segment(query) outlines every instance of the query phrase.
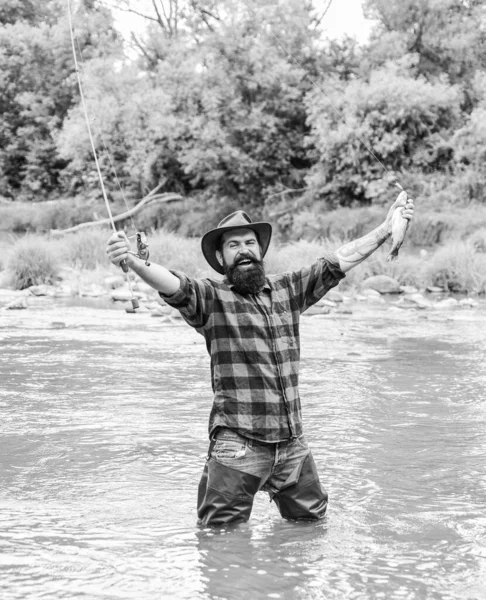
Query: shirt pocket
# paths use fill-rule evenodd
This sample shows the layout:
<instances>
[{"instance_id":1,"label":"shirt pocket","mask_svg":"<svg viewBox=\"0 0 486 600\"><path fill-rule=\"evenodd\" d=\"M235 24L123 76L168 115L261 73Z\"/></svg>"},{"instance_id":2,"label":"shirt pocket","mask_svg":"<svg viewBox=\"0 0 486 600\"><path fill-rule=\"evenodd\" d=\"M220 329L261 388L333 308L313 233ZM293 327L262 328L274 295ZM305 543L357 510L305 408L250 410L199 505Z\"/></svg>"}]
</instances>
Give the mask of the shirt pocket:
<instances>
[{"instance_id":1,"label":"shirt pocket","mask_svg":"<svg viewBox=\"0 0 486 600\"><path fill-rule=\"evenodd\" d=\"M285 307L275 307L273 315L275 323L277 326L280 339L286 342L289 348L293 348L297 346L296 328L293 315L289 308Z\"/></svg>"}]
</instances>

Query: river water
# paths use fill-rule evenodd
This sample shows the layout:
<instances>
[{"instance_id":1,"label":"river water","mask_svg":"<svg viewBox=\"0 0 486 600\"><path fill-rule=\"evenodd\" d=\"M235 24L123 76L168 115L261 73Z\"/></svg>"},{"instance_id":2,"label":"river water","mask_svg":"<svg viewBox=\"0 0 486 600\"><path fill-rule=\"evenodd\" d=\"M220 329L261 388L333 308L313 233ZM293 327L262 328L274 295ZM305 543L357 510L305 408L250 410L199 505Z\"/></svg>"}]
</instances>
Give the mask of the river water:
<instances>
[{"instance_id":1,"label":"river water","mask_svg":"<svg viewBox=\"0 0 486 600\"><path fill-rule=\"evenodd\" d=\"M207 448L207 422L211 400L208 360L202 338L184 324L164 323L147 315L72 306L53 307L40 299L32 310L0 312L0 599L30 599L262 599L482 599L486 598L486 306L450 312L403 311L389 306L357 306L352 314L303 318L301 383L305 428L322 480L330 495L330 513L322 523L284 522L265 494L258 494L250 522L234 530L213 531L197 528L195 508L197 487Z\"/></svg>"}]
</instances>

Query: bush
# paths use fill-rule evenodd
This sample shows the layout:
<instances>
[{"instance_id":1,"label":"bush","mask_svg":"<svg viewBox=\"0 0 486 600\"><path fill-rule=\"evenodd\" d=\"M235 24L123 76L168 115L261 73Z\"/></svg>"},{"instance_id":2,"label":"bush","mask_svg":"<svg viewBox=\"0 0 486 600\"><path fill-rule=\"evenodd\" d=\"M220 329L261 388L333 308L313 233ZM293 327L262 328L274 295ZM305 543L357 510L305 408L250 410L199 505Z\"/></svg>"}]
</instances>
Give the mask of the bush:
<instances>
[{"instance_id":1,"label":"bush","mask_svg":"<svg viewBox=\"0 0 486 600\"><path fill-rule=\"evenodd\" d=\"M308 142L315 147L314 157L316 161L306 178L309 189L306 196L321 199L331 207L355 205L387 200L389 192L388 175L381 166L385 164L390 173L405 173L409 171L419 171L424 173L447 172L452 162L452 150L447 140L447 133L459 120L461 95L459 89L441 81L431 83L416 75L414 59L409 56L372 72L368 80L352 79L348 82L326 80L324 85L331 93L324 95L316 88L307 95L308 121L311 128Z\"/></svg>"},{"instance_id":2,"label":"bush","mask_svg":"<svg viewBox=\"0 0 486 600\"><path fill-rule=\"evenodd\" d=\"M74 233L65 235L61 238L58 238L55 243L58 245L58 253L62 258L66 262L75 269L93 269L108 264L108 259L105 250L107 241L110 235L110 230L107 228L97 228L87 229Z\"/></svg>"},{"instance_id":3,"label":"bush","mask_svg":"<svg viewBox=\"0 0 486 600\"><path fill-rule=\"evenodd\" d=\"M0 205L0 229L17 233L32 231L34 228L32 224L37 205L26 203L15 202L15 203L4 204Z\"/></svg>"},{"instance_id":4,"label":"bush","mask_svg":"<svg viewBox=\"0 0 486 600\"><path fill-rule=\"evenodd\" d=\"M312 241L301 240L297 242L293 242L281 245L271 245L265 259L266 270L268 273L275 274L294 270L310 264L322 255L325 250L333 250L340 246L341 242L334 240Z\"/></svg>"},{"instance_id":5,"label":"bush","mask_svg":"<svg viewBox=\"0 0 486 600\"><path fill-rule=\"evenodd\" d=\"M53 284L58 275L60 265L58 253L56 247L48 241L38 236L31 235L23 238L16 242L9 252L6 267L8 274L9 283L16 289L22 290L33 285L48 284Z\"/></svg>"},{"instance_id":6,"label":"bush","mask_svg":"<svg viewBox=\"0 0 486 600\"><path fill-rule=\"evenodd\" d=\"M442 287L452 292L467 292L486 293L486 262L483 255L476 252L471 242L455 242L439 249L424 267L425 280L430 284Z\"/></svg>"},{"instance_id":7,"label":"bush","mask_svg":"<svg viewBox=\"0 0 486 600\"><path fill-rule=\"evenodd\" d=\"M413 225L410 229L408 237L415 246L427 247L468 238L476 231L486 227L486 207L479 205L473 204L466 208L459 208L448 206L433 210L421 210L420 203L416 203L416 217L413 221Z\"/></svg>"},{"instance_id":8,"label":"bush","mask_svg":"<svg viewBox=\"0 0 486 600\"><path fill-rule=\"evenodd\" d=\"M84 222L103 218L107 216L104 204L92 204L80 198L79 199L52 201L33 203L13 202L6 205L0 205L0 229L19 233L28 232L46 232L57 229L64 229ZM112 212L116 214L126 208L114 207Z\"/></svg>"},{"instance_id":9,"label":"bush","mask_svg":"<svg viewBox=\"0 0 486 600\"><path fill-rule=\"evenodd\" d=\"M36 205L38 209L34 214L32 225L35 231L42 232L49 232L50 230L65 229L86 222L102 219L108 216L105 206L102 202L94 204L81 198L64 200L40 203ZM114 215L126 209L113 205L112 210Z\"/></svg>"},{"instance_id":10,"label":"bush","mask_svg":"<svg viewBox=\"0 0 486 600\"><path fill-rule=\"evenodd\" d=\"M354 209L342 208L331 211L327 210L321 211L315 207L312 211L304 210L296 214L293 218L290 234L290 238L312 240L325 239L332 236L342 239L354 239L359 238L378 226L383 220L387 211L382 207L363 207Z\"/></svg>"},{"instance_id":11,"label":"bush","mask_svg":"<svg viewBox=\"0 0 486 600\"><path fill-rule=\"evenodd\" d=\"M160 230L149 237L149 243L150 259L169 268L182 271L192 276L204 277L209 276L213 277L215 273L210 267L204 258L201 249L199 238L186 238L171 232L164 230Z\"/></svg>"},{"instance_id":12,"label":"bush","mask_svg":"<svg viewBox=\"0 0 486 600\"><path fill-rule=\"evenodd\" d=\"M387 242L384 247L379 249L365 261L347 273L346 281L346 285L353 287L359 287L363 281L369 277L377 275L386 275L395 279L402 285L412 285L418 288L425 286L420 265L420 259L415 255L408 253L406 249L402 247L397 261L388 262L386 259L392 246Z\"/></svg>"},{"instance_id":13,"label":"bush","mask_svg":"<svg viewBox=\"0 0 486 600\"><path fill-rule=\"evenodd\" d=\"M486 227L479 229L473 234L469 237L467 241L472 247L476 253L486 253Z\"/></svg>"}]
</instances>

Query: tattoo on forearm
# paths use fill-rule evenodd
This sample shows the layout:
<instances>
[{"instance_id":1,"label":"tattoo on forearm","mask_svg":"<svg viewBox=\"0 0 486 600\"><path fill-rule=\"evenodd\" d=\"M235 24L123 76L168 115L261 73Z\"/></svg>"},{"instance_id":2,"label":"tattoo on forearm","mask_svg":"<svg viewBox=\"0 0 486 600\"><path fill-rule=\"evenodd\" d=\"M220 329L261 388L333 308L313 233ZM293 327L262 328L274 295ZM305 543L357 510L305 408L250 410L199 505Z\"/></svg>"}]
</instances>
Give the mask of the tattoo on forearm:
<instances>
[{"instance_id":1,"label":"tattoo on forearm","mask_svg":"<svg viewBox=\"0 0 486 600\"><path fill-rule=\"evenodd\" d=\"M353 241L341 247L338 252L341 257L348 263L352 264L361 262L369 256L386 241L390 234L383 225L361 238Z\"/></svg>"}]
</instances>

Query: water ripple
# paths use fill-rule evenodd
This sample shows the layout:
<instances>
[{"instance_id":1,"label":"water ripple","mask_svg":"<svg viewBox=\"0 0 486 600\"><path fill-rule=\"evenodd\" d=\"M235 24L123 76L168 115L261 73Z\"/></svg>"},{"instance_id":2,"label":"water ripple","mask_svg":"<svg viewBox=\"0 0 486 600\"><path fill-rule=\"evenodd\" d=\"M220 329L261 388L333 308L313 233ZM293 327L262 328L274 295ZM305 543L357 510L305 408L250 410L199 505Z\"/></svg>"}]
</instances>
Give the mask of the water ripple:
<instances>
[{"instance_id":1,"label":"water ripple","mask_svg":"<svg viewBox=\"0 0 486 600\"><path fill-rule=\"evenodd\" d=\"M330 515L320 523L285 523L264 495L257 495L251 522L234 530L213 531L198 528L195 522L195 497L207 447L207 419L211 404L208 362L202 338L185 326L165 326L145 315L131 317L119 312L64 307L61 329L52 325L60 316L46 306L31 316L14 315L0 322L0 451L0 588L2 600L33 599L188 599L192 600L266 598L314 600L423 600L478 600L486 597L486 426L484 310L452 316L365 312L356 315L302 320L301 393L306 430L323 483L330 493Z\"/></svg>"}]
</instances>

